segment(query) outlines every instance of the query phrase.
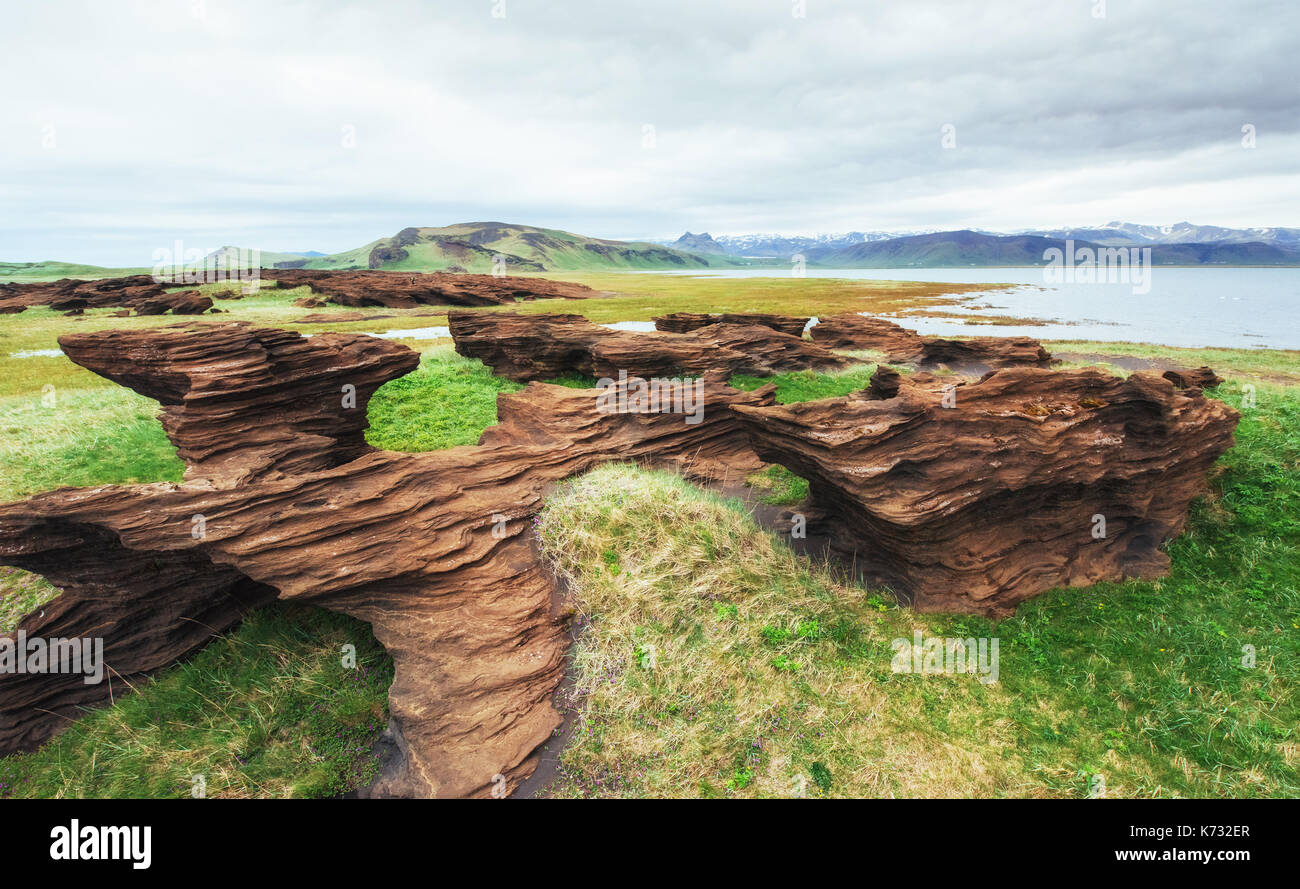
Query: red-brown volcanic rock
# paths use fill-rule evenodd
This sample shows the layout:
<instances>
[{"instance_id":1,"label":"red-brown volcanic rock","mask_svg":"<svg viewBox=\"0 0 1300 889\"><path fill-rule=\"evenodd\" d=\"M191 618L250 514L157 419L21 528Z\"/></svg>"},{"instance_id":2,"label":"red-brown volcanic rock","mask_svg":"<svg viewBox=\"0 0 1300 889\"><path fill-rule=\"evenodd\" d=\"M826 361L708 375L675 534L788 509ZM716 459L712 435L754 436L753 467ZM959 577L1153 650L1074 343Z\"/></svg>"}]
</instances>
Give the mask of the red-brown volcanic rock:
<instances>
[{"instance_id":1,"label":"red-brown volcanic rock","mask_svg":"<svg viewBox=\"0 0 1300 889\"><path fill-rule=\"evenodd\" d=\"M773 387L738 393L711 376L700 384L705 408L701 422L688 424L681 414L620 414L599 411L600 392L536 384L498 399L499 421L474 446L418 455L372 450L363 443L367 399L378 385L415 367L418 355L403 346L363 335L323 334L312 338L240 324L188 324L142 332L106 331L60 338L72 360L162 401L166 432L189 464L185 483L63 489L0 506L0 562L42 573L65 592L18 626L29 637L102 637L109 681L87 686L80 675L0 674L0 751L27 750L62 729L84 707L126 692L132 682L190 652L233 624L246 610L279 597L337 610L367 621L394 659L397 674L390 690L391 726L402 754L369 791L373 795L484 796L500 785L508 792L533 771L538 747L561 721L550 700L562 677L568 635L549 573L538 564L527 532L553 483L609 460L644 460L706 478L739 478L761 466L729 406L772 404ZM354 403L341 389L355 386Z\"/></svg>"},{"instance_id":2,"label":"red-brown volcanic rock","mask_svg":"<svg viewBox=\"0 0 1300 889\"><path fill-rule=\"evenodd\" d=\"M66 279L50 282L0 284L0 304L19 306L47 305L56 310L63 311L82 308L129 306L134 300L163 293L163 287L155 282L149 274L93 280Z\"/></svg>"},{"instance_id":3,"label":"red-brown volcanic rock","mask_svg":"<svg viewBox=\"0 0 1300 889\"><path fill-rule=\"evenodd\" d=\"M814 344L760 325L712 324L686 334L620 332L596 325L579 315L449 311L448 324L458 353L480 359L497 373L517 381L552 379L567 374L616 378L622 370L631 376L669 378L715 371L760 375L789 370L844 368L850 362Z\"/></svg>"},{"instance_id":4,"label":"red-brown volcanic rock","mask_svg":"<svg viewBox=\"0 0 1300 889\"><path fill-rule=\"evenodd\" d=\"M322 469L350 462L372 449L365 443L366 401L381 384L416 368L419 355L395 343L368 336L324 332L307 339L292 331L254 327L247 322L187 323L148 330L95 332L60 336L59 345L73 362L161 402L160 420L186 466L186 480L227 477L243 482L253 478ZM346 387L352 387L351 407L345 405Z\"/></svg>"},{"instance_id":5,"label":"red-brown volcanic rock","mask_svg":"<svg viewBox=\"0 0 1300 889\"><path fill-rule=\"evenodd\" d=\"M984 336L959 339L932 337L923 337L923 355L918 363L923 366L944 364L953 366L972 365L986 365L993 368L1020 366L1033 366L1045 368L1052 364L1052 355L1036 340L1023 336L1001 337Z\"/></svg>"},{"instance_id":6,"label":"red-brown volcanic rock","mask_svg":"<svg viewBox=\"0 0 1300 889\"><path fill-rule=\"evenodd\" d=\"M392 308L409 308L421 305L448 305L480 307L512 304L517 301L549 298L580 299L595 296L597 292L584 285L537 278L466 274L350 270L345 271L295 269L262 270L262 278L275 279L280 289L306 286L332 303L353 307L384 306Z\"/></svg>"},{"instance_id":7,"label":"red-brown volcanic rock","mask_svg":"<svg viewBox=\"0 0 1300 889\"><path fill-rule=\"evenodd\" d=\"M260 269L261 280L275 280L282 290L305 285L323 298L305 297L294 302L303 307L319 307L327 302L353 307L384 306L394 308L409 308L423 305L487 307L545 298L580 299L596 296L597 292L582 284L529 277L361 270ZM0 283L0 314L19 312L32 305L47 305L56 310L67 312L90 308L119 307L138 308L138 314L161 314L170 309L175 314L197 314L212 307L211 300L191 292L168 294L165 288L188 282L158 283L150 274L91 280L67 279L46 283ZM203 299L208 303L201 309L196 308Z\"/></svg>"},{"instance_id":8,"label":"red-brown volcanic rock","mask_svg":"<svg viewBox=\"0 0 1300 889\"><path fill-rule=\"evenodd\" d=\"M175 315L200 315L213 307L212 299L194 290L170 293L163 293L138 300L134 303L136 315L161 315L170 311Z\"/></svg>"},{"instance_id":9,"label":"red-brown volcanic rock","mask_svg":"<svg viewBox=\"0 0 1300 889\"><path fill-rule=\"evenodd\" d=\"M1173 369L1165 371L1161 376L1171 381L1177 388L1212 388L1223 383L1224 379L1217 375L1208 365L1193 369Z\"/></svg>"},{"instance_id":10,"label":"red-brown volcanic rock","mask_svg":"<svg viewBox=\"0 0 1300 889\"><path fill-rule=\"evenodd\" d=\"M1018 367L992 372L976 384L919 374L917 381L886 374L881 385L846 398L772 407L736 407L760 458L782 464L809 480L814 507L832 517L827 530L875 576L911 596L917 608L1005 615L1023 600L1054 587L1162 574L1170 561L1159 545L1181 532L1189 502L1204 489L1205 476L1216 459L1231 446L1238 414L1226 405L1147 372L1120 379L1095 369L1060 371ZM1105 538L1093 538L1097 515L1105 518Z\"/></svg>"},{"instance_id":11,"label":"red-brown volcanic rock","mask_svg":"<svg viewBox=\"0 0 1300 889\"><path fill-rule=\"evenodd\" d=\"M820 319L810 330L811 337L819 344L831 349L871 349L883 352L891 356L905 356L892 360L909 361L921 356L921 337L915 332L885 319L849 313Z\"/></svg>"},{"instance_id":12,"label":"red-brown volcanic rock","mask_svg":"<svg viewBox=\"0 0 1300 889\"><path fill-rule=\"evenodd\" d=\"M810 330L813 340L826 348L846 350L868 349L884 352L888 362L924 365L985 365L991 367L1026 365L1045 367L1051 364L1051 355L1037 341L1027 337L977 337L958 339L923 336L884 319L852 314L842 314L822 320Z\"/></svg>"},{"instance_id":13,"label":"red-brown volcanic rock","mask_svg":"<svg viewBox=\"0 0 1300 889\"><path fill-rule=\"evenodd\" d=\"M810 318L758 313L741 314L736 313L711 314L688 312L679 312L653 318L656 330L677 333L689 332L712 324L725 323L743 325L759 325L769 327L792 336L801 337Z\"/></svg>"},{"instance_id":14,"label":"red-brown volcanic rock","mask_svg":"<svg viewBox=\"0 0 1300 889\"><path fill-rule=\"evenodd\" d=\"M81 314L89 308L123 307L134 310L137 315L162 315L169 311L178 315L202 314L212 308L213 300L193 290L168 292L166 288L176 286L170 283L159 283L149 274L86 281L68 278L46 283L0 283L0 314L19 312L29 306L44 305L67 314Z\"/></svg>"}]
</instances>

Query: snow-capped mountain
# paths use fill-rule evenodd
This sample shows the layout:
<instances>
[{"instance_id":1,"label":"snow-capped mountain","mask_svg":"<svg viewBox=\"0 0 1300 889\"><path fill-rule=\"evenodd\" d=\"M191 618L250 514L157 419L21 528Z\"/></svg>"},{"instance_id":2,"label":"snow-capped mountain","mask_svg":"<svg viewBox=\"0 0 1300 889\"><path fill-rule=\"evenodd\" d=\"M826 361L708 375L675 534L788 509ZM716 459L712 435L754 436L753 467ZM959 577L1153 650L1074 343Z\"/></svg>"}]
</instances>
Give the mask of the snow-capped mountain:
<instances>
[{"instance_id":1,"label":"snow-capped mountain","mask_svg":"<svg viewBox=\"0 0 1300 889\"><path fill-rule=\"evenodd\" d=\"M934 230L913 230L892 232L874 231L869 232L825 233L789 236L772 233L710 236L707 232L702 234L686 233L676 240L661 240L657 242L674 248L699 252L712 252L752 258L786 258L794 254L817 248L841 249L864 243L880 241L929 232Z\"/></svg>"},{"instance_id":2,"label":"snow-capped mountain","mask_svg":"<svg viewBox=\"0 0 1300 889\"><path fill-rule=\"evenodd\" d=\"M1262 244L1289 250L1300 250L1300 228L1262 227L1239 229L1185 222L1162 226L1113 221L1098 226L1022 229L1007 233L978 229L969 229L980 234L999 236L1031 236L1063 240L1069 239L1107 246L1136 246L1190 244ZM920 229L903 231L853 231L845 233L822 233L806 235L782 235L771 233L728 235L695 234L688 232L676 240L659 240L654 242L682 250L754 258L787 258L795 254L815 250L820 253L851 248L856 245L938 233L943 229Z\"/></svg>"},{"instance_id":3,"label":"snow-capped mountain","mask_svg":"<svg viewBox=\"0 0 1300 889\"><path fill-rule=\"evenodd\" d=\"M1237 229L1208 225L1198 225L1185 221L1170 225L1160 226L1112 221L1100 226L1050 229L1027 229L1015 233L1067 239L1086 240L1110 246L1163 244L1262 243L1285 247L1300 246L1300 228L1264 227Z\"/></svg>"}]
</instances>

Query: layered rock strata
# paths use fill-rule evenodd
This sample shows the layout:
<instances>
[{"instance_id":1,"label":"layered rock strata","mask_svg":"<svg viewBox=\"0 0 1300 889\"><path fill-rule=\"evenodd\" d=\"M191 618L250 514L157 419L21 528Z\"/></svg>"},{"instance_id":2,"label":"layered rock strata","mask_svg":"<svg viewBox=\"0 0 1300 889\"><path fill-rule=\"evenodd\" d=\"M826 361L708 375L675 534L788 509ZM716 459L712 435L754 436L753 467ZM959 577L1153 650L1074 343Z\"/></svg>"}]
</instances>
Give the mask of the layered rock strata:
<instances>
[{"instance_id":1,"label":"layered rock strata","mask_svg":"<svg viewBox=\"0 0 1300 889\"><path fill-rule=\"evenodd\" d=\"M912 378L882 369L869 389L845 398L772 407L735 406L758 455L809 480L812 506L829 516L825 528L873 579L892 585L921 609L1008 615L1021 602L1051 588L1163 574L1170 562L1161 545L1181 532L1190 501L1206 489L1205 478L1214 463L1232 444L1238 413L1223 403L1144 371L1123 379L1095 369L1053 371L1036 368L1014 368L991 372L978 382L919 373Z\"/></svg>"}]
</instances>

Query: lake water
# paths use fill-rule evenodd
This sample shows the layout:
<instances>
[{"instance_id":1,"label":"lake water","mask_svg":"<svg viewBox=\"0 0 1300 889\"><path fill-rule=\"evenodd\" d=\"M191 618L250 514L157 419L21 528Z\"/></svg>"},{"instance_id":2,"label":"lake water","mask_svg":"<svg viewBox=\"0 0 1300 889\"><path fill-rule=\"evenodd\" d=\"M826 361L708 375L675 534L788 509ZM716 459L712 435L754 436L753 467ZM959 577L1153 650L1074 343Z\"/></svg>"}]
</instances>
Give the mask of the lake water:
<instances>
[{"instance_id":1,"label":"lake water","mask_svg":"<svg viewBox=\"0 0 1300 889\"><path fill-rule=\"evenodd\" d=\"M1005 283L1017 285L1009 289L963 295L963 305L935 308L974 317L996 315L1042 320L1046 325L992 326L967 324L959 319L916 318L905 315L895 319L924 334L968 336L975 335L1026 335L1041 339L1078 339L1158 343L1169 346L1300 349L1300 268L1194 268L1156 266L1148 269L1150 292L1136 294L1131 283L1046 283L1043 268L875 269L808 269L805 277L865 280L903 280L950 283ZM778 270L743 270L665 273L727 278L784 277Z\"/></svg>"},{"instance_id":2,"label":"lake water","mask_svg":"<svg viewBox=\"0 0 1300 889\"><path fill-rule=\"evenodd\" d=\"M450 338L449 326L434 326L414 328L389 330L382 332L369 332L369 335L379 338L388 339L410 338L421 339Z\"/></svg>"}]
</instances>

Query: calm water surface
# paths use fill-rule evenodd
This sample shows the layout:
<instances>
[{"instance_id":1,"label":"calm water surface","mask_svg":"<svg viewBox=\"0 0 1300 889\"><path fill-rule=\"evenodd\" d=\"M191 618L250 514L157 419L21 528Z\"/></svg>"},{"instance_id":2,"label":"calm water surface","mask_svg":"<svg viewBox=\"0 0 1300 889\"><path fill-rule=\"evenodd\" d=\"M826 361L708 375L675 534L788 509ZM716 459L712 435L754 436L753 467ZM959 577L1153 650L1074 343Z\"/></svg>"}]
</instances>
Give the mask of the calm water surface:
<instances>
[{"instance_id":1,"label":"calm water surface","mask_svg":"<svg viewBox=\"0 0 1300 889\"><path fill-rule=\"evenodd\" d=\"M1300 268L1181 268L1157 266L1149 269L1150 292L1135 293L1132 283L1046 284L1042 268L874 269L808 269L805 277L869 280L904 280L952 283L1005 283L1016 285L1006 290L964 294L962 306L937 308L973 317L999 315L1042 320L1046 325L1000 326L970 325L961 320L902 317L905 325L927 335L1027 335L1042 339L1077 339L1157 343L1169 346L1300 349ZM729 278L783 277L781 270L742 270L666 273Z\"/></svg>"}]
</instances>

